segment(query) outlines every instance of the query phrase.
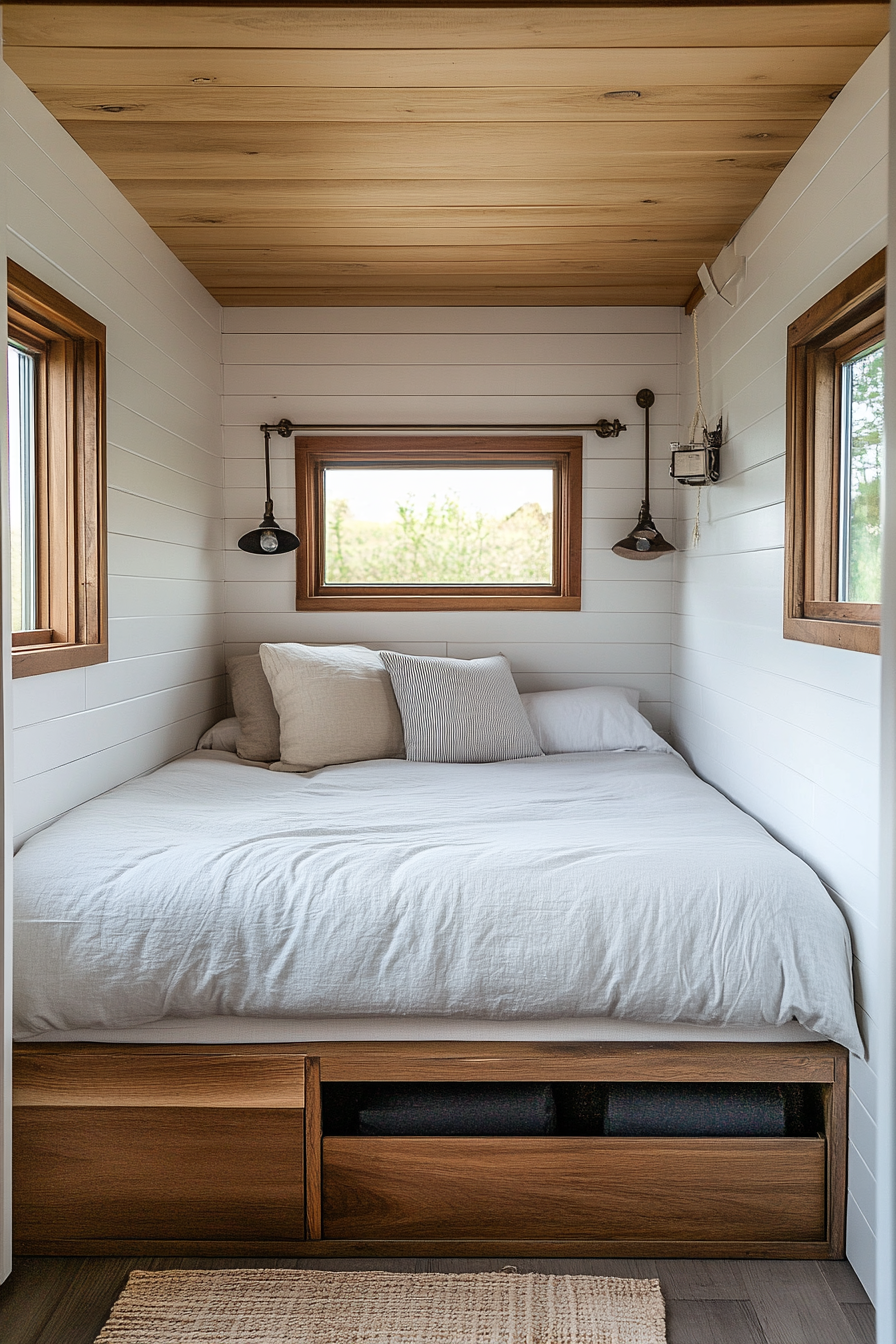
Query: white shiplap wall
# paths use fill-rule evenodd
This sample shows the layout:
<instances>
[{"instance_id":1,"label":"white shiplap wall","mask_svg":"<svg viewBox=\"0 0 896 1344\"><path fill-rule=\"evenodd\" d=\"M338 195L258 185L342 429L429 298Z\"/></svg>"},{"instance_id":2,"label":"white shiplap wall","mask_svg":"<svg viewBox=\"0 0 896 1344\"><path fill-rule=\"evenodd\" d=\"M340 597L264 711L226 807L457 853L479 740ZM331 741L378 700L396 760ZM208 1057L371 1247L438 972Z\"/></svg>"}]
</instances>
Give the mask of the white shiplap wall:
<instances>
[{"instance_id":1,"label":"white shiplap wall","mask_svg":"<svg viewBox=\"0 0 896 1344\"><path fill-rule=\"evenodd\" d=\"M874 1286L875 1045L874 1004L878 776L879 658L782 639L786 328L791 321L886 244L887 172L887 55L881 47L849 83L740 232L735 249L747 258L746 277L736 309L713 297L698 308L704 405L711 421L723 413L726 431L721 482L703 493L700 543L676 556L673 700L674 740L701 775L725 792L810 863L828 885L849 921L855 945L857 998L870 1061L852 1061L851 1079L848 1255L869 1290ZM696 493L680 487L678 543L689 548ZM692 410L693 362L682 374L683 420ZM689 331L681 342L685 359L693 347Z\"/></svg>"},{"instance_id":2,"label":"white shiplap wall","mask_svg":"<svg viewBox=\"0 0 896 1344\"><path fill-rule=\"evenodd\" d=\"M504 651L523 690L618 682L640 688L645 711L662 732L668 728L671 561L631 564L608 550L635 522L641 495L642 418L633 396L644 385L656 391L653 445L656 454L654 512L661 527L671 515L673 493L662 463L671 428L677 421L679 310L671 308L465 308L263 309L224 309L226 632L228 654L252 650L263 640L348 641L463 657ZM631 428L616 441L586 434L583 611L575 612L295 613L294 558L249 556L236 549L240 534L258 524L263 502L262 440L257 425L287 417L298 423L370 425L391 424L593 423L600 417L619 418ZM275 513L284 526L295 526L293 441L272 439Z\"/></svg>"},{"instance_id":3,"label":"white shiplap wall","mask_svg":"<svg viewBox=\"0 0 896 1344\"><path fill-rule=\"evenodd\" d=\"M222 492L219 306L177 260L39 102L11 72L7 71L2 144L9 255L107 325L110 662L93 667L16 680L14 686L15 816L17 833L25 834L76 804L191 747L222 706Z\"/></svg>"}]
</instances>

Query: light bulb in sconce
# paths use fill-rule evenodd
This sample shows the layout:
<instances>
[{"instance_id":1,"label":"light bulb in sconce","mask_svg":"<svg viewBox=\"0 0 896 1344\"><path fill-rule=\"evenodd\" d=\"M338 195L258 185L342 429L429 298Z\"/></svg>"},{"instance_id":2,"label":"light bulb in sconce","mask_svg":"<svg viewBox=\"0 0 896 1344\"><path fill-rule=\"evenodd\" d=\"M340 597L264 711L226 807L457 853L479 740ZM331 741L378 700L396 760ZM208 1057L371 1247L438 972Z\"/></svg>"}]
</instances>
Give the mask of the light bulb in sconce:
<instances>
[{"instance_id":1,"label":"light bulb in sconce","mask_svg":"<svg viewBox=\"0 0 896 1344\"><path fill-rule=\"evenodd\" d=\"M266 553L275 553L278 549L278 541L276 535L271 531L263 531L259 539L261 550Z\"/></svg>"}]
</instances>

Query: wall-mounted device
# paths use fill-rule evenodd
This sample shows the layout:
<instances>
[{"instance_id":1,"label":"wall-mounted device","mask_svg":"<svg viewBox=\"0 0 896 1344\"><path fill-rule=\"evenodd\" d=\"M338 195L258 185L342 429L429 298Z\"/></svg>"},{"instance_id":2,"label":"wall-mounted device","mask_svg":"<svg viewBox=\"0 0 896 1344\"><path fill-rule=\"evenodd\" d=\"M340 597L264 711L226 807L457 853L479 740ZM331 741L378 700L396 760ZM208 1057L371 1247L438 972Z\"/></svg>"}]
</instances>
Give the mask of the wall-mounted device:
<instances>
[{"instance_id":1,"label":"wall-mounted device","mask_svg":"<svg viewBox=\"0 0 896 1344\"><path fill-rule=\"evenodd\" d=\"M722 421L721 416L715 430L703 429L703 443L672 443L670 475L677 482L693 486L702 486L717 482L720 476L720 451L722 440Z\"/></svg>"}]
</instances>

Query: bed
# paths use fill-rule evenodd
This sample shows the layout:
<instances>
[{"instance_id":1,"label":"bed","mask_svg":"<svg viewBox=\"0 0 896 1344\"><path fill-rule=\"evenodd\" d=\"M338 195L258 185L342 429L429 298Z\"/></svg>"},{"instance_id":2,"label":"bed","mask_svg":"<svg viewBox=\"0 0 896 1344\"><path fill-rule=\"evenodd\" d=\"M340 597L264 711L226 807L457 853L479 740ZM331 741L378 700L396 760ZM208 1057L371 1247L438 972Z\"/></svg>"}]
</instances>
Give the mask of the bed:
<instances>
[{"instance_id":1,"label":"bed","mask_svg":"<svg viewBox=\"0 0 896 1344\"><path fill-rule=\"evenodd\" d=\"M15 1031L18 1040L19 1250L67 1253L316 1253L475 1254L841 1255L847 1053L863 1050L853 1008L849 934L841 914L811 870L667 751L567 753L475 766L374 759L293 776L244 767L225 752L201 750L85 804L27 842L17 858ZM506 1078L766 1081L817 1089L819 1132L780 1139L378 1139L327 1138L321 1107L329 1083L370 1078ZM190 1194L188 1215L157 1199L173 1153L215 1191L206 1202ZM140 1143L147 1185L137 1200L121 1158ZM113 1215L96 1198L121 1178L130 1192ZM119 1164L96 1177L101 1147ZM301 1175L291 1157L301 1123ZM428 1182L437 1207L417 1207Z\"/></svg>"}]
</instances>

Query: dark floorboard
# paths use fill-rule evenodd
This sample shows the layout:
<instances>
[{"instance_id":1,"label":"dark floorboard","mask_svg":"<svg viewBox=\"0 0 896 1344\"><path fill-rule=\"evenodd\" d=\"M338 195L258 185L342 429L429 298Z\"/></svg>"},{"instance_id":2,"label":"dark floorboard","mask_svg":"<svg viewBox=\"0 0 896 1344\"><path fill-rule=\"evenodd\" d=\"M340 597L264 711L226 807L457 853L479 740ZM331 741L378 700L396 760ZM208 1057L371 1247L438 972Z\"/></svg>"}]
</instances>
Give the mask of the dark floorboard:
<instances>
[{"instance_id":1,"label":"dark floorboard","mask_svg":"<svg viewBox=\"0 0 896 1344\"><path fill-rule=\"evenodd\" d=\"M874 1312L854 1272L846 1262L776 1261L588 1259L365 1259L341 1260L66 1257L27 1257L16 1259L12 1276L0 1288L0 1341L4 1344L92 1344L131 1269L263 1267L414 1272L468 1272L499 1271L512 1265L522 1272L594 1274L622 1277L658 1277L667 1304L668 1344L874 1344Z\"/></svg>"}]
</instances>

